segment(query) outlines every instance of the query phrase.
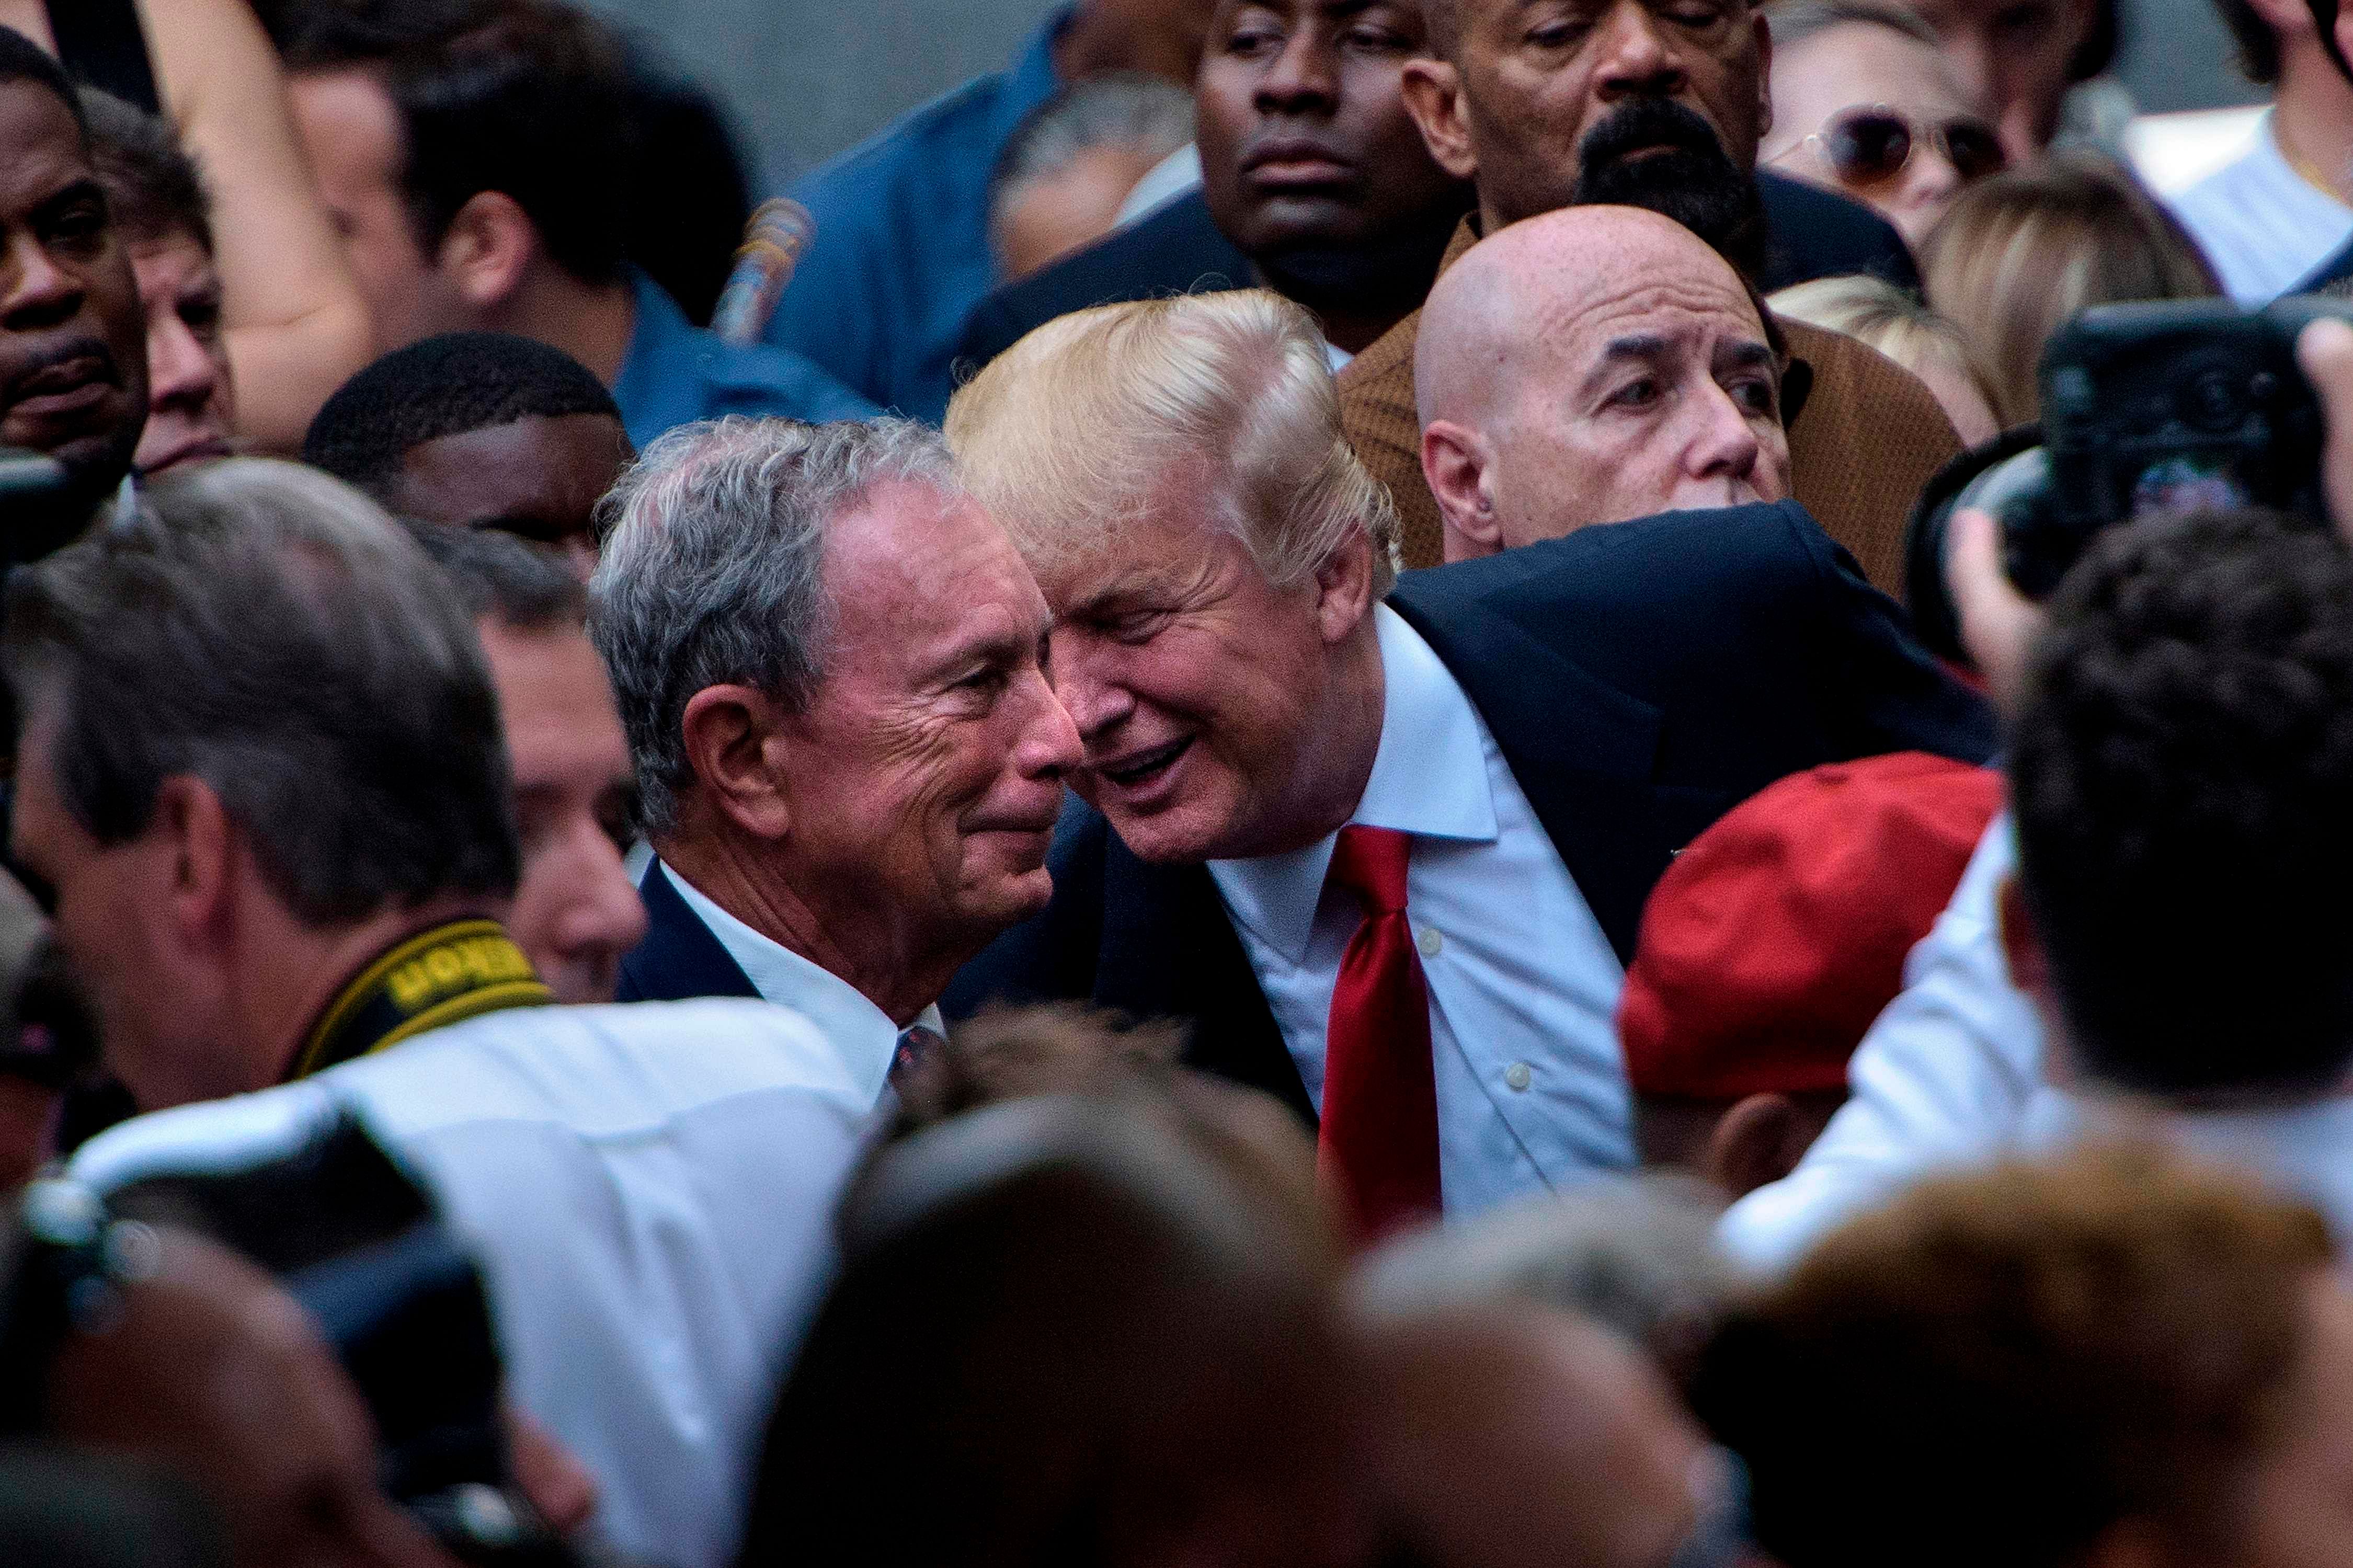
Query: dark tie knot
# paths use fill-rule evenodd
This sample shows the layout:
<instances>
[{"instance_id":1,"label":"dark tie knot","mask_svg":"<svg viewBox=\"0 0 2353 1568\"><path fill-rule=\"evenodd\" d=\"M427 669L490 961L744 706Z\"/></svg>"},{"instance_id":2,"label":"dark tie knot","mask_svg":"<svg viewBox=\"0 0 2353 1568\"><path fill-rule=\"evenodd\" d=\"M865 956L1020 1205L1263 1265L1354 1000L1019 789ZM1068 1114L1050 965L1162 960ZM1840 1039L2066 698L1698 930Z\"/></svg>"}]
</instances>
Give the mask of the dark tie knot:
<instances>
[{"instance_id":1,"label":"dark tie knot","mask_svg":"<svg viewBox=\"0 0 2353 1568\"><path fill-rule=\"evenodd\" d=\"M1352 825L1340 829L1327 876L1327 885L1348 890L1368 915L1400 913L1406 910L1410 836L1399 830Z\"/></svg>"}]
</instances>

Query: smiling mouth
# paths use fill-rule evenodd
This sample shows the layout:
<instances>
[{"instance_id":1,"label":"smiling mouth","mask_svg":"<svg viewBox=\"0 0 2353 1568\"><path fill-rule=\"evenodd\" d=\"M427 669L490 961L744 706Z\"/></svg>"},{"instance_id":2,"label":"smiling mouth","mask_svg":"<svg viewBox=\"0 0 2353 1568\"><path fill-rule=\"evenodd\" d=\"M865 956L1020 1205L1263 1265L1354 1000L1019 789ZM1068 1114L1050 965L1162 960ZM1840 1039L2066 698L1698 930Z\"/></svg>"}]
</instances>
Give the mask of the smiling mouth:
<instances>
[{"instance_id":1,"label":"smiling mouth","mask_svg":"<svg viewBox=\"0 0 2353 1568\"><path fill-rule=\"evenodd\" d=\"M1189 749L1194 738L1188 736L1136 755L1115 766L1099 765L1094 770L1098 776L1122 788L1133 788L1151 782L1163 774Z\"/></svg>"}]
</instances>

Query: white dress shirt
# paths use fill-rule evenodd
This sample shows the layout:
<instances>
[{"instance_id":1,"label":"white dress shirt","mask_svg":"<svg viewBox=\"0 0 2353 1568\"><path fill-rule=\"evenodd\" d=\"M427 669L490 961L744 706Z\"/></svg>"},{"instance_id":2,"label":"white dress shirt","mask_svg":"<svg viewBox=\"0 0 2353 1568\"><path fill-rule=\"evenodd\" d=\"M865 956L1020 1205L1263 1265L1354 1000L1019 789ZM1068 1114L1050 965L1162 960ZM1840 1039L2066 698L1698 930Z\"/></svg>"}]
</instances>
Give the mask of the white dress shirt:
<instances>
[{"instance_id":1,"label":"white dress shirt","mask_svg":"<svg viewBox=\"0 0 2353 1568\"><path fill-rule=\"evenodd\" d=\"M748 998L507 1010L461 1023L282 1088L138 1118L95 1139L74 1157L72 1173L101 1190L160 1173L238 1168L300 1142L339 1107L350 1109L430 1193L485 1274L512 1397L585 1463L600 1489L594 1531L625 1554L694 1568L731 1563L770 1402L832 1267L831 1211L866 1134L871 1095L806 1019Z\"/></svg>"},{"instance_id":2,"label":"white dress shirt","mask_svg":"<svg viewBox=\"0 0 2353 1568\"><path fill-rule=\"evenodd\" d=\"M2241 305L2261 305L2282 294L2335 253L2353 233L2353 210L2306 181L2287 160L2276 142L2272 114L2266 111L2244 153L2168 199L2170 210L2204 252L2229 296Z\"/></svg>"},{"instance_id":3,"label":"white dress shirt","mask_svg":"<svg viewBox=\"0 0 2353 1568\"><path fill-rule=\"evenodd\" d=\"M687 904L724 948L764 999L800 1013L835 1047L852 1079L865 1089L870 1107L881 1101L902 1033L901 1027L854 985L778 943L719 907L665 862L662 869ZM928 1028L944 1038L946 1029L936 1004L926 1008L909 1026Z\"/></svg>"},{"instance_id":4,"label":"white dress shirt","mask_svg":"<svg viewBox=\"0 0 2353 1568\"><path fill-rule=\"evenodd\" d=\"M1401 617L1383 605L1374 611L1385 680L1383 727L1376 762L1352 823L1412 834L1407 901L1429 993L1444 1209L1454 1216L1633 1163L1628 1093L1614 1022L1624 971L1469 698L1435 654ZM1312 1101L1321 1107L1326 1026L1341 958L1362 917L1350 895L1324 888L1337 834L1294 853L1208 865Z\"/></svg>"},{"instance_id":5,"label":"white dress shirt","mask_svg":"<svg viewBox=\"0 0 2353 1568\"><path fill-rule=\"evenodd\" d=\"M1791 1174L1736 1202L1719 1223L1719 1238L1731 1257L1753 1269L1785 1269L1820 1236L1929 1172L1976 1163L2000 1152L2017 1138L2027 1104L2042 1086L2045 1039L2031 1001L2012 985L2000 935L1998 895L2016 865L2010 818L2005 810L1990 823L1945 913L1906 959L1905 987L1873 1023L1849 1064L1849 1098Z\"/></svg>"}]
</instances>

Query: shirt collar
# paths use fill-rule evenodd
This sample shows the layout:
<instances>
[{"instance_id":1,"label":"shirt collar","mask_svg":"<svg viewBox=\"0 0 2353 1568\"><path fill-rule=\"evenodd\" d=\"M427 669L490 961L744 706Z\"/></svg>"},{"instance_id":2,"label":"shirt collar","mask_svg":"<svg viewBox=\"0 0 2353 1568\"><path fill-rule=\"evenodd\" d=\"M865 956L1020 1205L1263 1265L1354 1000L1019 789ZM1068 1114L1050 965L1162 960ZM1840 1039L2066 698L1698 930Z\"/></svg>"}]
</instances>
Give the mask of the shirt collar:
<instances>
[{"instance_id":1,"label":"shirt collar","mask_svg":"<svg viewBox=\"0 0 2353 1568\"><path fill-rule=\"evenodd\" d=\"M1469 698L1426 642L1395 611L1377 604L1372 611L1385 679L1381 737L1373 767L1350 824L1391 828L1419 837L1470 842L1494 842L1499 833L1482 728ZM1294 852L1240 860L1211 861L1210 869L1234 918L1294 964L1303 961L1337 834Z\"/></svg>"},{"instance_id":2,"label":"shirt collar","mask_svg":"<svg viewBox=\"0 0 2353 1568\"><path fill-rule=\"evenodd\" d=\"M764 1000L801 1013L840 1054L854 1084L871 1100L879 1100L888 1081L901 1034L900 1026L852 984L753 928L716 904L665 863L662 868L681 896L740 966ZM913 1023L946 1034L940 1011L935 1004L926 1008Z\"/></svg>"}]
</instances>

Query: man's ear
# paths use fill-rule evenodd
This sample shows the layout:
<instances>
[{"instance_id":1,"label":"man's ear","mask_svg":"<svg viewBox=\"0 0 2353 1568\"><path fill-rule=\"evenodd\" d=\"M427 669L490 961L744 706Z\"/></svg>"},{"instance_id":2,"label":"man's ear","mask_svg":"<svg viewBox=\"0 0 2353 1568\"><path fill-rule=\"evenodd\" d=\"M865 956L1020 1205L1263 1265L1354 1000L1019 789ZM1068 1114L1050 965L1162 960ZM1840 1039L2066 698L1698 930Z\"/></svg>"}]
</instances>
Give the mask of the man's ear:
<instances>
[{"instance_id":1,"label":"man's ear","mask_svg":"<svg viewBox=\"0 0 2353 1568\"><path fill-rule=\"evenodd\" d=\"M1415 121L1434 162L1458 180L1474 178L1478 162L1463 112L1458 71L1451 63L1428 58L1409 59L1403 67L1399 90L1406 109Z\"/></svg>"},{"instance_id":2,"label":"man's ear","mask_svg":"<svg viewBox=\"0 0 2353 1568\"><path fill-rule=\"evenodd\" d=\"M191 773L166 776L158 786L148 832L163 836L156 851L164 860L168 873L165 906L174 935L185 946L201 949L211 947L224 933L223 922L231 906L236 861L246 851L239 833L224 803L210 784Z\"/></svg>"},{"instance_id":3,"label":"man's ear","mask_svg":"<svg viewBox=\"0 0 2353 1568\"><path fill-rule=\"evenodd\" d=\"M1752 17L1757 58L1757 76L1759 110L1757 137L1760 149L1770 133L1774 123L1774 111L1770 90L1772 44L1769 24L1763 5L1752 6Z\"/></svg>"},{"instance_id":4,"label":"man's ear","mask_svg":"<svg viewBox=\"0 0 2353 1568\"><path fill-rule=\"evenodd\" d=\"M473 310L492 313L505 306L520 289L531 266L541 251L536 226L513 199L502 192L483 191L470 198L459 209L438 249L435 265L449 286Z\"/></svg>"},{"instance_id":5,"label":"man's ear","mask_svg":"<svg viewBox=\"0 0 2353 1568\"><path fill-rule=\"evenodd\" d=\"M1794 1170L1812 1141L1813 1130L1809 1120L1788 1096L1760 1091L1740 1100L1720 1119L1705 1150L1704 1175L1736 1198L1784 1177Z\"/></svg>"},{"instance_id":6,"label":"man's ear","mask_svg":"<svg viewBox=\"0 0 2353 1568\"><path fill-rule=\"evenodd\" d=\"M1449 562L1498 553L1504 547L1492 483L1493 467L1492 447L1484 434L1450 421L1432 421L1423 431L1420 457L1423 474L1440 510L1445 535L1445 557Z\"/></svg>"},{"instance_id":7,"label":"man's ear","mask_svg":"<svg viewBox=\"0 0 2353 1568\"><path fill-rule=\"evenodd\" d=\"M1374 544L1368 533L1359 527L1324 557L1315 569L1316 613L1322 640L1328 645L1341 642L1362 623L1370 606Z\"/></svg>"},{"instance_id":8,"label":"man's ear","mask_svg":"<svg viewBox=\"0 0 2353 1568\"><path fill-rule=\"evenodd\" d=\"M744 832L764 840L782 840L790 828L790 813L779 752L787 742L782 731L786 715L774 700L753 686L722 685L702 689L689 700L681 718L681 736L689 764L713 808Z\"/></svg>"}]
</instances>

